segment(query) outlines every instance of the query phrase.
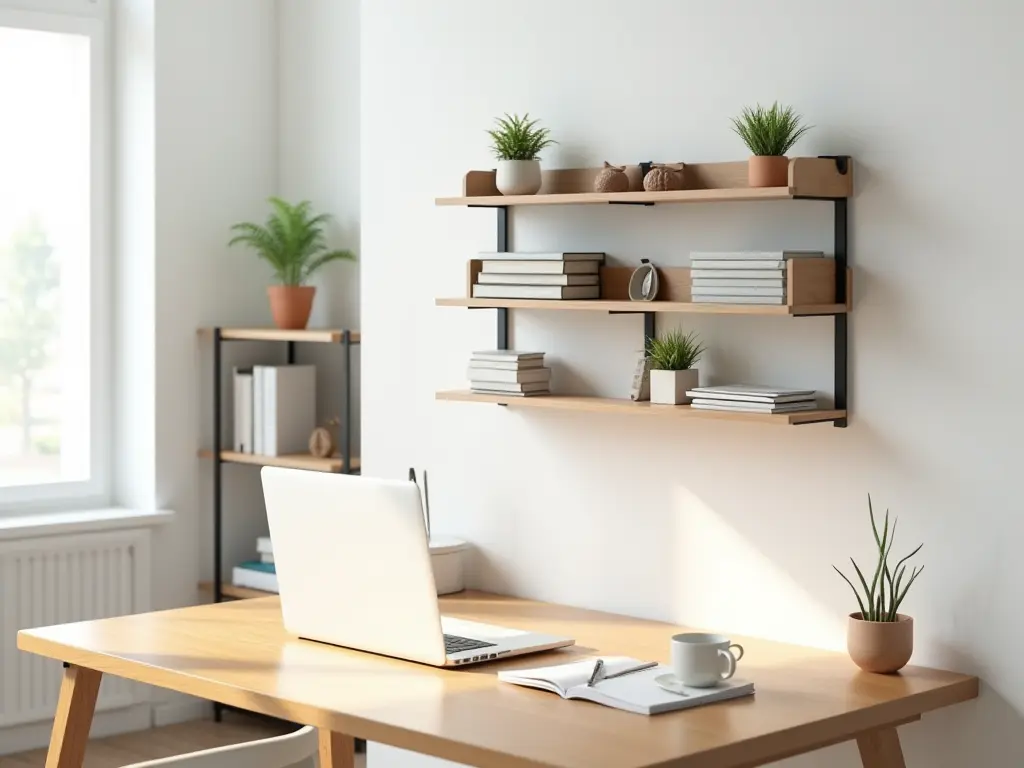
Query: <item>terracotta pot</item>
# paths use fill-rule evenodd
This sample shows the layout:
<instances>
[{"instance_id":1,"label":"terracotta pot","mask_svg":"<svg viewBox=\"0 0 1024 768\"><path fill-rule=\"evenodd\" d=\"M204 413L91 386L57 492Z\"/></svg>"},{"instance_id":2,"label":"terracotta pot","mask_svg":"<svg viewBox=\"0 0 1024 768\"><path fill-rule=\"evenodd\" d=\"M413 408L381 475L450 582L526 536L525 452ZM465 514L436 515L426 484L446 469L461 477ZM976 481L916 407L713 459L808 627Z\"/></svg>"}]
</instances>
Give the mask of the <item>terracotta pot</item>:
<instances>
[{"instance_id":1,"label":"terracotta pot","mask_svg":"<svg viewBox=\"0 0 1024 768\"><path fill-rule=\"evenodd\" d=\"M273 318L277 327L286 330L298 330L305 329L308 323L316 288L312 286L290 286L274 285L267 288Z\"/></svg>"},{"instance_id":2,"label":"terracotta pot","mask_svg":"<svg viewBox=\"0 0 1024 768\"><path fill-rule=\"evenodd\" d=\"M789 173L788 175L789 159L784 156L751 156L748 160L748 186L753 187L788 187Z\"/></svg>"},{"instance_id":3,"label":"terracotta pot","mask_svg":"<svg viewBox=\"0 0 1024 768\"><path fill-rule=\"evenodd\" d=\"M897 622L876 622L866 621L861 618L862 614L858 612L850 615L848 626L848 651L852 660L864 671L878 673L894 673L906 666L913 654L913 618L902 614L897 614Z\"/></svg>"}]
</instances>

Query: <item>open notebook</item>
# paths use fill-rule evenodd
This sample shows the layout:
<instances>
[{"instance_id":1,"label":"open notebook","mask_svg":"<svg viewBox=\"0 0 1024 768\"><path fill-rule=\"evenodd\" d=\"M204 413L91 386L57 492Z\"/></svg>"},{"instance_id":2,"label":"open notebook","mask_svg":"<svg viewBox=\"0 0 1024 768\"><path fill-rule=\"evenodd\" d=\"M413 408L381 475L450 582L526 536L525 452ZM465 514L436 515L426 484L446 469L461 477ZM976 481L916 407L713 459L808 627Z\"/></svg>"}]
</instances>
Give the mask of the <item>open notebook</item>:
<instances>
[{"instance_id":1,"label":"open notebook","mask_svg":"<svg viewBox=\"0 0 1024 768\"><path fill-rule=\"evenodd\" d=\"M650 715L693 707L753 694L753 683L733 679L723 682L715 688L683 688L686 696L665 691L655 683L655 678L671 672L669 667L662 665L628 675L599 682L592 687L586 686L598 657L561 665L504 671L497 674L500 681L536 688L558 694L566 699L581 699L639 714ZM643 664L640 660L627 657L602 656L606 674L610 675Z\"/></svg>"}]
</instances>

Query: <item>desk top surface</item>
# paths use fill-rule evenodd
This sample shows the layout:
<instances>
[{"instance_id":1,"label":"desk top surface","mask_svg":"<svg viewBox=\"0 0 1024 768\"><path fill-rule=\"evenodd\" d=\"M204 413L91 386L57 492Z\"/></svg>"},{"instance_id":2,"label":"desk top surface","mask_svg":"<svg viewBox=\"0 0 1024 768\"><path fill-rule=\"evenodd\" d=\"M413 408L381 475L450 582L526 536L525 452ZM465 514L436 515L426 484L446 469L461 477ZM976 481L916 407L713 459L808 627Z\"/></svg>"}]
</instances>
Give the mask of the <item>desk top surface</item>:
<instances>
[{"instance_id":1,"label":"desk top surface","mask_svg":"<svg viewBox=\"0 0 1024 768\"><path fill-rule=\"evenodd\" d=\"M459 762L478 765L641 768L671 762L679 768L741 766L843 740L866 730L910 720L925 712L978 696L978 679L960 674L911 667L895 677L861 673L844 654L739 637L746 650L741 675L755 682L756 696L649 718L498 682L494 673L502 669L560 663L598 652L667 661L669 636L683 628L635 618L482 593L467 592L441 600L445 615L575 637L577 647L450 671L300 640L284 633L277 598L248 600L21 631L18 648L107 673Z\"/></svg>"}]
</instances>

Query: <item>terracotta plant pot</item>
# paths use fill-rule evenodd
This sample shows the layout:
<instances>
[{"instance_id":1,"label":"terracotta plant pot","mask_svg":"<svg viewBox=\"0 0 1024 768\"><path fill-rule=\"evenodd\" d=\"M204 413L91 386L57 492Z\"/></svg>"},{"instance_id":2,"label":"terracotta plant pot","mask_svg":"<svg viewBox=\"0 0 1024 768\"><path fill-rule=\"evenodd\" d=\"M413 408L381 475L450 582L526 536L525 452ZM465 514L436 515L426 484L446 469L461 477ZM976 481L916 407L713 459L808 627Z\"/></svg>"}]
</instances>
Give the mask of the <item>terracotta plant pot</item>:
<instances>
[{"instance_id":1,"label":"terracotta plant pot","mask_svg":"<svg viewBox=\"0 0 1024 768\"><path fill-rule=\"evenodd\" d=\"M788 187L788 175L789 159L785 156L751 156L748 160L748 183L750 187Z\"/></svg>"},{"instance_id":2,"label":"terracotta plant pot","mask_svg":"<svg viewBox=\"0 0 1024 768\"><path fill-rule=\"evenodd\" d=\"M316 288L312 286L290 286L277 285L267 287L272 315L276 326L284 330L298 330L305 329L309 320Z\"/></svg>"},{"instance_id":3,"label":"terracotta plant pot","mask_svg":"<svg viewBox=\"0 0 1024 768\"><path fill-rule=\"evenodd\" d=\"M875 673L893 673L899 671L910 661L913 651L913 618L902 614L897 614L897 622L874 622L862 620L860 612L850 614L848 626L848 651L851 658L862 670Z\"/></svg>"}]
</instances>

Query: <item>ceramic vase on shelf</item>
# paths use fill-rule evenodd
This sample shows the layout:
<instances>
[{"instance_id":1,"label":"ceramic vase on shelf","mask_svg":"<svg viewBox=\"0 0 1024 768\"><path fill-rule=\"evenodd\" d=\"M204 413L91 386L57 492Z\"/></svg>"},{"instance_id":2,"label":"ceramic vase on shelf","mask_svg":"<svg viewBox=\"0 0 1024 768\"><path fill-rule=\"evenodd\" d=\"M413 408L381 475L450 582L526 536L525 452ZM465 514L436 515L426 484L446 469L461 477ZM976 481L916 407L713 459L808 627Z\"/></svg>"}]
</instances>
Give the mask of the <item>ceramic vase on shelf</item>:
<instances>
[{"instance_id":1,"label":"ceramic vase on shelf","mask_svg":"<svg viewBox=\"0 0 1024 768\"><path fill-rule=\"evenodd\" d=\"M851 658L863 671L877 673L895 673L908 664L913 652L913 618L902 614L897 614L897 622L876 622L862 620L860 611L850 614L848 625L848 651Z\"/></svg>"},{"instance_id":2,"label":"ceramic vase on shelf","mask_svg":"<svg viewBox=\"0 0 1024 768\"><path fill-rule=\"evenodd\" d=\"M297 286L276 285L267 287L271 311L275 325L281 330L300 330L305 329L308 323L316 290L315 286Z\"/></svg>"},{"instance_id":3,"label":"ceramic vase on shelf","mask_svg":"<svg viewBox=\"0 0 1024 768\"><path fill-rule=\"evenodd\" d=\"M496 174L496 187L502 195L534 195L540 190L542 182L540 160L499 160Z\"/></svg>"},{"instance_id":4,"label":"ceramic vase on shelf","mask_svg":"<svg viewBox=\"0 0 1024 768\"><path fill-rule=\"evenodd\" d=\"M748 185L753 188L768 187L788 187L789 176L788 172L789 160L787 156L765 156L753 155L748 160Z\"/></svg>"},{"instance_id":5,"label":"ceramic vase on shelf","mask_svg":"<svg viewBox=\"0 0 1024 768\"><path fill-rule=\"evenodd\" d=\"M686 396L686 392L699 386L699 374L697 369L692 368L683 370L650 370L650 403L672 405L689 404L692 398Z\"/></svg>"}]
</instances>

